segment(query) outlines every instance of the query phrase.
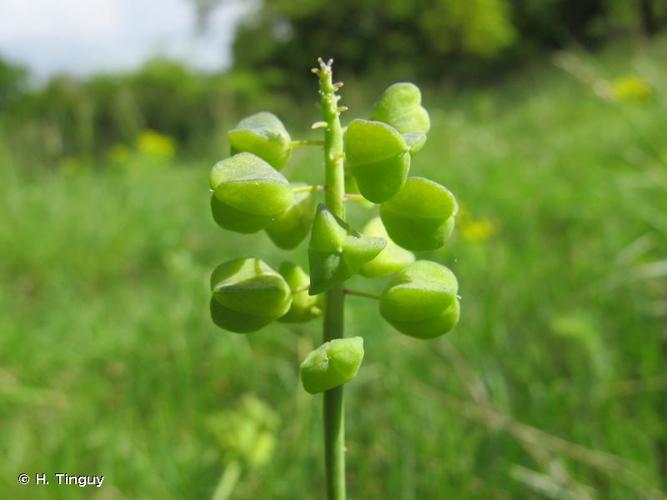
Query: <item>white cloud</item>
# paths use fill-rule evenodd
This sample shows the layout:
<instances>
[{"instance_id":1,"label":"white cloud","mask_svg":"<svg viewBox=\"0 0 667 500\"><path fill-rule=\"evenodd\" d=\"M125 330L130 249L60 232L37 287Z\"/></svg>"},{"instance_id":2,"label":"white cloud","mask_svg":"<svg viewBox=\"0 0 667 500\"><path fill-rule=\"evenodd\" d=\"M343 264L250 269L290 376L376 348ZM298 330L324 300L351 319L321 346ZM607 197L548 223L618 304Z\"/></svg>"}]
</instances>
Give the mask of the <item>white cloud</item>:
<instances>
[{"instance_id":1,"label":"white cloud","mask_svg":"<svg viewBox=\"0 0 667 500\"><path fill-rule=\"evenodd\" d=\"M166 54L186 60L191 64L208 69L216 69L228 65L230 61L229 51L236 22L247 10L249 2L224 3L214 14L210 22L211 29L207 36L198 39L194 37L194 14L191 4L185 0L0 0L0 54L28 65L40 77L59 71L78 73L88 73L101 70L110 71L135 67L148 57L157 53Z\"/></svg>"},{"instance_id":2,"label":"white cloud","mask_svg":"<svg viewBox=\"0 0 667 500\"><path fill-rule=\"evenodd\" d=\"M89 0L85 1L75 0L4 0L0 5L0 21L2 28L0 32L0 43L30 37L56 37L61 34L69 36L90 36L98 33L103 36L117 31L121 24L119 3L112 0Z\"/></svg>"}]
</instances>

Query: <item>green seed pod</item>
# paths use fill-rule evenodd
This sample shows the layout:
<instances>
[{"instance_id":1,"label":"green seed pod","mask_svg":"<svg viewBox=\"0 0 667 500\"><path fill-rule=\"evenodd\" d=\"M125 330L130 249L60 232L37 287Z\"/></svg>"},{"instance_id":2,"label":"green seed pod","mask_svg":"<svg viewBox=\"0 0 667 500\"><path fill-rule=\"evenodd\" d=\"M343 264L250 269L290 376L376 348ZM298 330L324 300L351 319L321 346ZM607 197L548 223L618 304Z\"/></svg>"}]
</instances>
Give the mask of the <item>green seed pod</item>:
<instances>
[{"instance_id":1,"label":"green seed pod","mask_svg":"<svg viewBox=\"0 0 667 500\"><path fill-rule=\"evenodd\" d=\"M454 274L446 267L431 261L416 261L395 275L382 294L380 301L380 311L385 320L399 331L409 336L420 338L433 338L447 333L457 324L460 313L460 305L457 297L458 283Z\"/></svg>"},{"instance_id":2,"label":"green seed pod","mask_svg":"<svg viewBox=\"0 0 667 500\"><path fill-rule=\"evenodd\" d=\"M299 245L305 238L308 234L313 220L315 208L315 202L311 191L300 191L293 194L293 201L288 209L266 228L266 232L275 245L283 249L292 249ZM305 186L305 184L293 184L292 187Z\"/></svg>"},{"instance_id":3,"label":"green seed pod","mask_svg":"<svg viewBox=\"0 0 667 500\"><path fill-rule=\"evenodd\" d=\"M334 286L343 282L357 272L362 265L371 260L380 253L386 244L385 239L360 235L354 231L345 223L333 215L325 206L320 204L313 224L309 248L309 267L311 278L309 295L315 295L323 292Z\"/></svg>"},{"instance_id":4,"label":"green seed pod","mask_svg":"<svg viewBox=\"0 0 667 500\"><path fill-rule=\"evenodd\" d=\"M210 305L212 319L219 327L238 333L245 333L258 330L287 313L292 303L292 296L290 288L284 278L260 259L252 258L241 258L223 263L216 267L211 276L211 290L213 294Z\"/></svg>"},{"instance_id":5,"label":"green seed pod","mask_svg":"<svg viewBox=\"0 0 667 500\"><path fill-rule=\"evenodd\" d=\"M282 122L274 114L267 112L261 112L242 119L233 129L228 132L228 138L231 145L231 155L241 152L250 152L265 160L277 170L281 170L286 164L291 154L291 139Z\"/></svg>"},{"instance_id":6,"label":"green seed pod","mask_svg":"<svg viewBox=\"0 0 667 500\"><path fill-rule=\"evenodd\" d=\"M403 134L410 147L411 154L418 152L425 143L427 134L430 128L430 121L428 113L421 105L421 92L415 84L402 82L391 85L386 89L378 101L372 114L371 119L387 123Z\"/></svg>"},{"instance_id":7,"label":"green seed pod","mask_svg":"<svg viewBox=\"0 0 667 500\"><path fill-rule=\"evenodd\" d=\"M250 233L258 231L268 226L289 208L293 199L292 191L287 180L262 159L250 153L240 153L215 164L210 175L210 184L214 192L210 202L214 219L222 228L243 233Z\"/></svg>"},{"instance_id":8,"label":"green seed pod","mask_svg":"<svg viewBox=\"0 0 667 500\"><path fill-rule=\"evenodd\" d=\"M344 178L345 188L345 193L352 194L360 194L359 188L356 179L350 174L348 169L346 169Z\"/></svg>"},{"instance_id":9,"label":"green seed pod","mask_svg":"<svg viewBox=\"0 0 667 500\"><path fill-rule=\"evenodd\" d=\"M394 128L382 122L355 119L348 126L345 135L345 146L346 162L350 172L357 182L359 190L364 197L376 203L381 203L389 199L397 193L405 181L409 170L410 162L409 147L402 135Z\"/></svg>"},{"instance_id":10,"label":"green seed pod","mask_svg":"<svg viewBox=\"0 0 667 500\"><path fill-rule=\"evenodd\" d=\"M362 362L364 354L363 338L359 337L335 339L325 343L308 354L300 366L301 379L305 390L311 394L320 393L347 383L355 377Z\"/></svg>"},{"instance_id":11,"label":"green seed pod","mask_svg":"<svg viewBox=\"0 0 667 500\"><path fill-rule=\"evenodd\" d=\"M321 315L320 302L321 296L312 296L308 294L308 288L310 283L310 279L307 273L299 266L290 262L283 262L280 267L280 272L292 291L292 303L288 312L278 320L281 322L290 323L301 323L309 321Z\"/></svg>"},{"instance_id":12,"label":"green seed pod","mask_svg":"<svg viewBox=\"0 0 667 500\"><path fill-rule=\"evenodd\" d=\"M404 138L409 148L409 151L412 156L422 149L426 142L427 137L425 134L417 133L410 133L402 135Z\"/></svg>"},{"instance_id":13,"label":"green seed pod","mask_svg":"<svg viewBox=\"0 0 667 500\"><path fill-rule=\"evenodd\" d=\"M360 267L360 273L367 277L378 277L390 275L398 272L408 265L415 261L415 257L413 253L400 247L389 238L380 218L376 217L368 222L362 231L363 235L375 237L381 237L387 241L387 245L374 259Z\"/></svg>"},{"instance_id":14,"label":"green seed pod","mask_svg":"<svg viewBox=\"0 0 667 500\"><path fill-rule=\"evenodd\" d=\"M454 219L458 208L455 198L451 192L436 182L420 177L410 177L398 194L381 206L380 215L389 236L401 247L414 251L433 250L441 247L450 236L454 226Z\"/></svg>"}]
</instances>

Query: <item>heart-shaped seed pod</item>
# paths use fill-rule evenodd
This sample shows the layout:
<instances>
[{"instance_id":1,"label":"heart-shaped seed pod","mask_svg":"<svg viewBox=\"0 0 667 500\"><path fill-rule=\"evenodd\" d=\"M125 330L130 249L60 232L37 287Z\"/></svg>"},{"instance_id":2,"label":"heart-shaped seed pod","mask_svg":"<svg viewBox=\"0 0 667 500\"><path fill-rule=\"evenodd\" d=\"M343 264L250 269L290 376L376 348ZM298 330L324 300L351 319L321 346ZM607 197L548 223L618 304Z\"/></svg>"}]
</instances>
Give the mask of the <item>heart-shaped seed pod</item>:
<instances>
[{"instance_id":1,"label":"heart-shaped seed pod","mask_svg":"<svg viewBox=\"0 0 667 500\"><path fill-rule=\"evenodd\" d=\"M300 366L301 379L305 390L311 394L320 393L347 383L355 377L362 362L364 354L363 338L359 337L335 339L325 343L308 354Z\"/></svg>"},{"instance_id":2,"label":"heart-shaped seed pod","mask_svg":"<svg viewBox=\"0 0 667 500\"><path fill-rule=\"evenodd\" d=\"M450 331L458 322L460 311L460 305L457 297L458 283L454 274L446 267L431 261L416 261L395 275L382 294L380 301L380 311L385 320L402 333L416 338L430 338L442 335Z\"/></svg>"},{"instance_id":3,"label":"heart-shaped seed pod","mask_svg":"<svg viewBox=\"0 0 667 500\"><path fill-rule=\"evenodd\" d=\"M402 134L409 148L410 155L412 156L422 149L426 142L427 137L425 134L417 133L410 133L406 134Z\"/></svg>"},{"instance_id":4,"label":"heart-shaped seed pod","mask_svg":"<svg viewBox=\"0 0 667 500\"><path fill-rule=\"evenodd\" d=\"M250 153L240 153L215 164L210 175L210 185L214 192L211 199L211 207L214 219L222 228L242 233L252 233L265 228L289 208L293 199L292 191L286 178L260 158Z\"/></svg>"},{"instance_id":5,"label":"heart-shaped seed pod","mask_svg":"<svg viewBox=\"0 0 667 500\"><path fill-rule=\"evenodd\" d=\"M282 122L274 114L267 112L261 112L242 119L233 129L228 132L228 139L231 145L231 155L241 152L250 152L263 159L276 169L281 170L287 163L291 154L291 139Z\"/></svg>"},{"instance_id":6,"label":"heart-shaped seed pod","mask_svg":"<svg viewBox=\"0 0 667 500\"><path fill-rule=\"evenodd\" d=\"M246 333L258 330L287 313L292 303L292 294L289 286L283 277L260 259L252 258L241 258L223 263L216 267L211 276L211 289L213 296L210 303L211 315L215 324L224 329L239 333Z\"/></svg>"},{"instance_id":7,"label":"heart-shaped seed pod","mask_svg":"<svg viewBox=\"0 0 667 500\"><path fill-rule=\"evenodd\" d=\"M362 265L371 260L380 253L386 244L385 239L360 235L354 231L346 224L331 213L324 205L320 204L313 224L308 254L311 280L309 295L317 295L346 280L359 270Z\"/></svg>"},{"instance_id":8,"label":"heart-shaped seed pod","mask_svg":"<svg viewBox=\"0 0 667 500\"><path fill-rule=\"evenodd\" d=\"M455 198L451 192L436 182L420 177L410 177L398 194L381 206L380 214L383 223L391 239L403 248L415 251L433 250L442 246L452 233L455 217L458 207Z\"/></svg>"},{"instance_id":9,"label":"heart-shaped seed pod","mask_svg":"<svg viewBox=\"0 0 667 500\"><path fill-rule=\"evenodd\" d=\"M312 296L308 294L308 288L310 283L310 279L307 273L299 266L290 262L283 262L280 267L279 271L289 286L292 291L292 303L288 312L277 321L288 323L301 323L309 321L321 315L320 303L321 295L317 296Z\"/></svg>"},{"instance_id":10,"label":"heart-shaped seed pod","mask_svg":"<svg viewBox=\"0 0 667 500\"><path fill-rule=\"evenodd\" d=\"M415 257L413 253L400 247L391 240L388 235L380 218L376 217L368 222L362 231L363 235L382 238L386 240L387 244L383 250L372 260L360 267L360 274L369 278L376 277L387 276L398 272L408 265L415 261Z\"/></svg>"},{"instance_id":11,"label":"heart-shaped seed pod","mask_svg":"<svg viewBox=\"0 0 667 500\"><path fill-rule=\"evenodd\" d=\"M345 135L345 148L346 162L349 170L356 180L360 193L367 199L376 203L381 203L389 199L396 194L404 183L408 174L410 163L409 147L403 137L396 129L383 122L355 119L348 125Z\"/></svg>"},{"instance_id":12,"label":"heart-shaped seed pod","mask_svg":"<svg viewBox=\"0 0 667 500\"><path fill-rule=\"evenodd\" d=\"M298 191L293 193L293 201L288 209L266 228L266 232L275 245L283 249L292 249L299 245L305 238L308 234L313 220L315 209L315 201L311 191ZM306 184L293 184L292 188L298 188Z\"/></svg>"},{"instance_id":13,"label":"heart-shaped seed pod","mask_svg":"<svg viewBox=\"0 0 667 500\"><path fill-rule=\"evenodd\" d=\"M418 87L412 83L403 82L390 85L384 92L377 103L370 119L387 123L404 135L406 141L410 147L410 153L414 154L422 148L426 141L426 135L430 128L430 121L428 113L421 105L421 93Z\"/></svg>"}]
</instances>

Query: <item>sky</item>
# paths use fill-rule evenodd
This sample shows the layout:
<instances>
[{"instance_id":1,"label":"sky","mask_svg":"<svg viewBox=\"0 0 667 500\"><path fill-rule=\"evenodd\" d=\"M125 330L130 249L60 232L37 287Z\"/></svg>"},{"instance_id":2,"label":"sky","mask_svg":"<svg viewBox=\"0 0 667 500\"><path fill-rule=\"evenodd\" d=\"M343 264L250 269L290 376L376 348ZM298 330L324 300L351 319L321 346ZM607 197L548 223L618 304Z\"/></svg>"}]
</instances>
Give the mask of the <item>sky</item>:
<instances>
[{"instance_id":1,"label":"sky","mask_svg":"<svg viewBox=\"0 0 667 500\"><path fill-rule=\"evenodd\" d=\"M234 27L251 2L244 0L225 1L213 12L207 34L199 38L195 36L194 8L188 0L0 0L0 56L28 66L35 77L41 79L59 71L77 74L89 74L96 71L111 71L135 68L152 55L167 55L184 60L196 67L209 70L223 69L230 64L230 50Z\"/></svg>"}]
</instances>

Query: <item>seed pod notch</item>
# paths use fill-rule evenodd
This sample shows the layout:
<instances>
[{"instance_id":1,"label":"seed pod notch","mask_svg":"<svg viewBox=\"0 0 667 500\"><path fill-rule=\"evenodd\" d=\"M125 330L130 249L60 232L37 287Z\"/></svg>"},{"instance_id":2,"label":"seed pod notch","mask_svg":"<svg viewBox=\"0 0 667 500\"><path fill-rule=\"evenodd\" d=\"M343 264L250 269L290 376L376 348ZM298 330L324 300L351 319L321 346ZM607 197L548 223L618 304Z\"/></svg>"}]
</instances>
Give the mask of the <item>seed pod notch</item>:
<instances>
[{"instance_id":1,"label":"seed pod notch","mask_svg":"<svg viewBox=\"0 0 667 500\"><path fill-rule=\"evenodd\" d=\"M289 286L283 277L258 258L241 258L225 262L216 267L211 276L210 284L212 295L210 306L212 319L219 327L238 333L246 333L258 330L287 313L292 303L292 294Z\"/></svg>"},{"instance_id":2,"label":"seed pod notch","mask_svg":"<svg viewBox=\"0 0 667 500\"><path fill-rule=\"evenodd\" d=\"M405 136L406 141L410 146L410 153L414 154L422 148L426 141L426 135L430 129L430 119L427 111L421 104L421 92L417 86L408 82L400 82L389 86L384 92L376 104L371 119L387 123Z\"/></svg>"},{"instance_id":3,"label":"seed pod notch","mask_svg":"<svg viewBox=\"0 0 667 500\"><path fill-rule=\"evenodd\" d=\"M346 163L350 173L354 176L360 192L366 199L376 203L381 203L389 199L397 193L404 183L407 177L410 165L409 147L404 138L398 131L388 124L378 121L355 119L348 125L345 137L345 143Z\"/></svg>"},{"instance_id":4,"label":"seed pod notch","mask_svg":"<svg viewBox=\"0 0 667 500\"><path fill-rule=\"evenodd\" d=\"M274 114L267 112L259 112L243 119L232 129L228 133L228 139L230 143L232 155L242 152L250 152L263 159L276 169L281 170L289 160L292 148L290 136L282 122Z\"/></svg>"},{"instance_id":5,"label":"seed pod notch","mask_svg":"<svg viewBox=\"0 0 667 500\"><path fill-rule=\"evenodd\" d=\"M210 172L210 185L213 190L211 207L214 219L222 228L242 233L252 233L265 228L289 208L293 200L292 191L286 178L258 156L250 153L239 153L216 164Z\"/></svg>"}]
</instances>

